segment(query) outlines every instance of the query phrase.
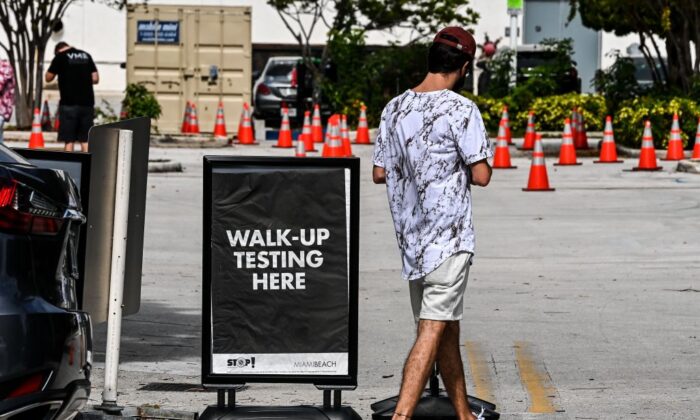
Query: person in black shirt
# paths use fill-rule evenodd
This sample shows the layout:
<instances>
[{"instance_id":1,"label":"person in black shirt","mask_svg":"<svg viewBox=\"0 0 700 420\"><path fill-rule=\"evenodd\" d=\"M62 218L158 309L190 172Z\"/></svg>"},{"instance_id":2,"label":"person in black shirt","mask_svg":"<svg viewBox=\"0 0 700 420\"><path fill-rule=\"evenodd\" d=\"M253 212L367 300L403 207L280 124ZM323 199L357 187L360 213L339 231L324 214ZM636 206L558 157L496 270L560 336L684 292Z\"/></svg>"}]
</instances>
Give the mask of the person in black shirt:
<instances>
[{"instance_id":1,"label":"person in black shirt","mask_svg":"<svg viewBox=\"0 0 700 420\"><path fill-rule=\"evenodd\" d=\"M72 47L64 42L59 42L55 48L55 55L45 76L46 82L52 82L57 75L60 95L59 110L59 123L58 140L65 142L65 151L73 151L75 142L80 142L82 151L87 152L88 131L93 126L94 114L94 96L93 85L99 83L99 75L90 54Z\"/></svg>"}]
</instances>

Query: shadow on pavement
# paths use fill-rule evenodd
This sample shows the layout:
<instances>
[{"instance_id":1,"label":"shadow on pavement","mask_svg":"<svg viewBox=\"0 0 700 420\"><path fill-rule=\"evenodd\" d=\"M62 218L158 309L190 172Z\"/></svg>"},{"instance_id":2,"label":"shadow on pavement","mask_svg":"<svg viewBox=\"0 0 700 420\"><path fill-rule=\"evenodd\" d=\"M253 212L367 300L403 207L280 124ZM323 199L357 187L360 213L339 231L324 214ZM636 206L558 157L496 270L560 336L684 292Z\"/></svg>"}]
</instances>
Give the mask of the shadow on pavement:
<instances>
[{"instance_id":1,"label":"shadow on pavement","mask_svg":"<svg viewBox=\"0 0 700 420\"><path fill-rule=\"evenodd\" d=\"M148 301L143 301L139 313L124 318L122 325L120 363L127 362L152 362L173 361L201 356L201 308L185 308L168 306L158 302ZM104 362L104 355L107 330L107 322L93 326L93 349L95 362Z\"/></svg>"}]
</instances>

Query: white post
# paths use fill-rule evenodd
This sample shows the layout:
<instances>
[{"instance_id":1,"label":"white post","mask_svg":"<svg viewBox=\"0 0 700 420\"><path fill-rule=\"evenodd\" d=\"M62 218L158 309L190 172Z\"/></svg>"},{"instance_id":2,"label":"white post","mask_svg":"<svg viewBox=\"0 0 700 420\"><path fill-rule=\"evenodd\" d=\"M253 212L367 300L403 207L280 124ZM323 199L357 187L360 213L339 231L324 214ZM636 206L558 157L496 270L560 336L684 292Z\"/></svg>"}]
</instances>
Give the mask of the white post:
<instances>
[{"instance_id":1,"label":"white post","mask_svg":"<svg viewBox=\"0 0 700 420\"><path fill-rule=\"evenodd\" d=\"M131 163L133 132L129 130L119 130L119 136L114 217L112 244L108 322L105 361L103 398L102 409L114 408L119 411L117 404L117 386L121 331L123 291L124 287L125 265L130 188Z\"/></svg>"},{"instance_id":2,"label":"white post","mask_svg":"<svg viewBox=\"0 0 700 420\"><path fill-rule=\"evenodd\" d=\"M513 52L512 65L512 70L510 84L511 87L515 87L517 79L517 52L518 18L518 14L511 10L510 17L510 48Z\"/></svg>"}]
</instances>

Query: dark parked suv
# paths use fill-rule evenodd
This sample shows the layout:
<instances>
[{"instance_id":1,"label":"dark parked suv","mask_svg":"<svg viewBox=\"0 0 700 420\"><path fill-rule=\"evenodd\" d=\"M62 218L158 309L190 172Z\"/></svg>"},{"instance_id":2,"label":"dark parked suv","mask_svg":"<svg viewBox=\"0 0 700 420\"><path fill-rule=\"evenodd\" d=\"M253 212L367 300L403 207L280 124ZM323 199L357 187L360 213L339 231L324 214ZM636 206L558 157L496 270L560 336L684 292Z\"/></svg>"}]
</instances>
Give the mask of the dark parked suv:
<instances>
[{"instance_id":1,"label":"dark parked suv","mask_svg":"<svg viewBox=\"0 0 700 420\"><path fill-rule=\"evenodd\" d=\"M91 327L89 315L78 310L76 295L76 280L78 276L77 253L79 230L84 221L77 189L71 178L62 171L35 167L7 147L0 145L0 420L28 420L71 419L85 405L90 391L91 347Z\"/></svg>"}]
</instances>

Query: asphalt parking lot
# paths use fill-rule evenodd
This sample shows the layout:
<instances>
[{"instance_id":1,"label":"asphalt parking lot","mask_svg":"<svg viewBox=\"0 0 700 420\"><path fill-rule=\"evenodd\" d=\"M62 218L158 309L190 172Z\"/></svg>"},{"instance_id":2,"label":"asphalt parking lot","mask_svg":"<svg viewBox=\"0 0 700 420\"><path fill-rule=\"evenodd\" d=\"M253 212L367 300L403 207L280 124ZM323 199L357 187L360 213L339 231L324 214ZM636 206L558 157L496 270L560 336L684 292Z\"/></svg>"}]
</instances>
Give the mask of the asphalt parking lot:
<instances>
[{"instance_id":1,"label":"asphalt parking lot","mask_svg":"<svg viewBox=\"0 0 700 420\"><path fill-rule=\"evenodd\" d=\"M527 180L530 160L514 157L518 169L496 171L490 187L474 190L477 254L469 279L462 332L463 349L469 392L496 403L503 419L692 419L700 409L700 244L700 175L673 172L676 163L663 162L664 171L655 173L621 172L637 163L633 158L620 165L595 165L586 157L582 166L553 168L548 157L549 179L556 192L522 193ZM202 159L203 154L293 155L293 150L272 149L269 141L266 145L220 149L151 149L151 158L175 159L185 165L185 173L149 174L141 312L124 320L118 402L128 405L154 404L173 409L200 411L215 400L215 394L198 388L200 371ZM371 184L371 147L354 147L354 153L362 159L361 198L359 384L357 391L343 393L343 402L351 405L365 418L370 418L370 403L397 393L403 360L413 340L413 328L406 285L400 278L400 264L384 188ZM321 393L311 386L252 384L237 396L240 404L312 404L321 402ZM95 326L96 364L92 401L98 402L101 394L105 325Z\"/></svg>"}]
</instances>

